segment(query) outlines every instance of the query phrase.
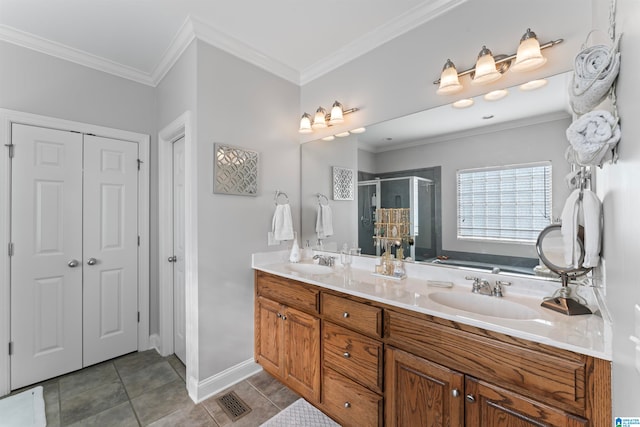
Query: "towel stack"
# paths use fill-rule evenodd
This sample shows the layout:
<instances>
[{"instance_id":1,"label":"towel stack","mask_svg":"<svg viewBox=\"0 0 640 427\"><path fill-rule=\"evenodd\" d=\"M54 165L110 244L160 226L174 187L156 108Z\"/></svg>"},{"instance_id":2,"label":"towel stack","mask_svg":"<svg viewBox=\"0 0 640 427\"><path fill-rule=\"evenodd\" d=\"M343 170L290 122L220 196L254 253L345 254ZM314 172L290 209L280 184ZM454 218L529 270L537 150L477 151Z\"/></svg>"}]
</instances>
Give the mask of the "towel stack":
<instances>
[{"instance_id":1,"label":"towel stack","mask_svg":"<svg viewBox=\"0 0 640 427\"><path fill-rule=\"evenodd\" d=\"M330 206L326 205L319 204L317 211L316 227L317 239L323 239L332 235L333 235L332 211Z\"/></svg>"},{"instance_id":2,"label":"towel stack","mask_svg":"<svg viewBox=\"0 0 640 427\"><path fill-rule=\"evenodd\" d=\"M290 205L288 203L284 204L277 204L272 221L272 226L273 238L278 241L289 240L294 239L294 235L293 224Z\"/></svg>"}]
</instances>

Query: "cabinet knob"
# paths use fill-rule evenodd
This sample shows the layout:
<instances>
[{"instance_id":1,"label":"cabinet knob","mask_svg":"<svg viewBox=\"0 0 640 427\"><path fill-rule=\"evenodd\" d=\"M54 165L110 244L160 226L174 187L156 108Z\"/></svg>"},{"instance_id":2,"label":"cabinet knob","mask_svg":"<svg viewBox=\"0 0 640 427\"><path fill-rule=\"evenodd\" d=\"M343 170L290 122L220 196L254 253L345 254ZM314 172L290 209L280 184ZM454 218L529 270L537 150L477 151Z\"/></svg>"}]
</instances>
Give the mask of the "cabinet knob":
<instances>
[{"instance_id":1,"label":"cabinet knob","mask_svg":"<svg viewBox=\"0 0 640 427\"><path fill-rule=\"evenodd\" d=\"M471 403L474 403L475 401L475 397L473 395L469 394L467 395L466 396L466 400Z\"/></svg>"},{"instance_id":2,"label":"cabinet knob","mask_svg":"<svg viewBox=\"0 0 640 427\"><path fill-rule=\"evenodd\" d=\"M349 313L348 312L344 312L343 314L343 318L347 318L349 317Z\"/></svg>"},{"instance_id":3,"label":"cabinet knob","mask_svg":"<svg viewBox=\"0 0 640 427\"><path fill-rule=\"evenodd\" d=\"M276 313L278 314L276 314L278 318L282 318L282 314L278 312Z\"/></svg>"},{"instance_id":4,"label":"cabinet knob","mask_svg":"<svg viewBox=\"0 0 640 427\"><path fill-rule=\"evenodd\" d=\"M348 352L344 352L343 354L344 358L350 358L350 353Z\"/></svg>"},{"instance_id":5,"label":"cabinet knob","mask_svg":"<svg viewBox=\"0 0 640 427\"><path fill-rule=\"evenodd\" d=\"M460 395L460 393L458 389L453 389L452 392L452 396L455 397L459 397Z\"/></svg>"},{"instance_id":6,"label":"cabinet knob","mask_svg":"<svg viewBox=\"0 0 640 427\"><path fill-rule=\"evenodd\" d=\"M96 258L91 257L91 258L88 259L87 262L88 265L95 265L97 262Z\"/></svg>"},{"instance_id":7,"label":"cabinet knob","mask_svg":"<svg viewBox=\"0 0 640 427\"><path fill-rule=\"evenodd\" d=\"M284 315L281 315L282 320L286 320L287 318L287 316L283 314Z\"/></svg>"},{"instance_id":8,"label":"cabinet knob","mask_svg":"<svg viewBox=\"0 0 640 427\"><path fill-rule=\"evenodd\" d=\"M350 408L351 406L350 401L349 403L348 401L344 403L344 407L346 408Z\"/></svg>"}]
</instances>

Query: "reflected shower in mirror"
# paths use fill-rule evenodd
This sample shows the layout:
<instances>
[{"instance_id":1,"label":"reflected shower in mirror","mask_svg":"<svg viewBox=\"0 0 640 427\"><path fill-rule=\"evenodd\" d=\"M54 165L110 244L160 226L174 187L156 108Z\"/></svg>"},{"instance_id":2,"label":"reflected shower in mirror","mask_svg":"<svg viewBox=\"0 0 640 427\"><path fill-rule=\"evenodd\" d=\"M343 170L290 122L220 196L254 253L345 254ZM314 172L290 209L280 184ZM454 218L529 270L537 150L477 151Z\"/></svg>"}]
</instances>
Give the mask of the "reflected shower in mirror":
<instances>
[{"instance_id":1,"label":"reflected shower in mirror","mask_svg":"<svg viewBox=\"0 0 640 427\"><path fill-rule=\"evenodd\" d=\"M563 157L567 144L565 133L571 121L566 93L570 75L566 73L547 78L547 84L531 92L518 87L508 88L509 95L498 101L488 101L479 95L471 107L464 109L455 109L450 104L369 126L365 133L331 141L313 141L302 146L302 234L313 237L314 218L311 214L313 199L306 200L306 193L314 194L331 184L327 176L332 165L356 169L358 174L358 198L352 202L333 202L341 211L335 234L325 242L324 248L339 247L344 243L361 247L364 253L376 254L372 230L375 223L375 207L382 206L384 191L374 186L391 178L414 177L429 179L427 212L418 214L415 252L403 251L419 262L430 262L504 272L535 274L534 267L539 264L534 241L527 242L486 238L461 238L458 231L457 173L462 170L498 169L531 164L547 163L551 165L550 191L551 205L546 218L549 223L559 217L569 191L564 179L571 169ZM398 202L404 203L402 194L392 191L387 202L391 208Z\"/></svg>"}]
</instances>

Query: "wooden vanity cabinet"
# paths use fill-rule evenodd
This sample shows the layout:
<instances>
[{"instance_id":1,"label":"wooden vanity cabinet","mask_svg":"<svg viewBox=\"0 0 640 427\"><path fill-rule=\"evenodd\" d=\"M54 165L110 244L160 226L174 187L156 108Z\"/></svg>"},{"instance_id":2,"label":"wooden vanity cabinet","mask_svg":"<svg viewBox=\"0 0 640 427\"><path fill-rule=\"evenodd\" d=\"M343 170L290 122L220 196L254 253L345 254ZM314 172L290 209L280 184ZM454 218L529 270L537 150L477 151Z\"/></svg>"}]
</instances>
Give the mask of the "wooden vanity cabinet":
<instances>
[{"instance_id":1,"label":"wooden vanity cabinet","mask_svg":"<svg viewBox=\"0 0 640 427\"><path fill-rule=\"evenodd\" d=\"M255 348L256 359L266 370L345 427L416 426L525 427L530 426L599 427L611 424L611 365L608 361L429 315L356 297L258 271L256 275Z\"/></svg>"},{"instance_id":2,"label":"wooden vanity cabinet","mask_svg":"<svg viewBox=\"0 0 640 427\"><path fill-rule=\"evenodd\" d=\"M261 281L257 275L256 286L255 315L255 353L256 361L261 364L266 371L286 384L293 390L309 401L316 402L320 401L320 319L312 314L314 308L317 314L318 291L310 291L308 287L289 282L284 279L282 284L275 275ZM282 285L289 287L286 292L278 294L277 290ZM291 306L303 307L301 309ZM303 311L305 309L312 312Z\"/></svg>"}]
</instances>

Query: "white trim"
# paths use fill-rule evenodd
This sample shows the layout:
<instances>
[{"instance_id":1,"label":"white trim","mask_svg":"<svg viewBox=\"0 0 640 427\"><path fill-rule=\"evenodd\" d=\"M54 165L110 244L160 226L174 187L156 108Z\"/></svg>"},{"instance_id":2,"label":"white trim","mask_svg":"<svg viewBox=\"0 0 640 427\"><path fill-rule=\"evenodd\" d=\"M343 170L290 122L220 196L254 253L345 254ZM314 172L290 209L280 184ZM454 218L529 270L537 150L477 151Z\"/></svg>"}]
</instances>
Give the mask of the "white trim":
<instances>
[{"instance_id":1,"label":"white trim","mask_svg":"<svg viewBox=\"0 0 640 427\"><path fill-rule=\"evenodd\" d=\"M192 16L188 16L172 40L154 70L147 72L55 42L0 24L0 39L14 44L140 83L155 87L173 66L190 43L196 38L201 40L297 85L304 85L316 79L395 38L435 18L469 0L433 0L423 2L395 19L367 33L331 55L300 71L272 57L268 56L249 45L215 28Z\"/></svg>"},{"instance_id":2,"label":"white trim","mask_svg":"<svg viewBox=\"0 0 640 427\"><path fill-rule=\"evenodd\" d=\"M187 17L185 21L170 43L163 55L163 56L151 75L151 82L154 87L158 85L179 59L190 44L195 38L195 33L193 24L190 17Z\"/></svg>"},{"instance_id":3,"label":"white trim","mask_svg":"<svg viewBox=\"0 0 640 427\"><path fill-rule=\"evenodd\" d=\"M295 69L275 59L264 54L247 44L220 31L198 19L191 17L192 22L196 38L250 63L284 79L298 85L300 84L300 73Z\"/></svg>"},{"instance_id":4,"label":"white trim","mask_svg":"<svg viewBox=\"0 0 640 427\"><path fill-rule=\"evenodd\" d=\"M197 391L195 395L190 394L190 396L195 403L199 403L208 398L233 385L261 371L262 367L256 363L254 359L249 359L236 365L210 377L202 381L197 384Z\"/></svg>"},{"instance_id":5,"label":"white trim","mask_svg":"<svg viewBox=\"0 0 640 427\"><path fill-rule=\"evenodd\" d=\"M100 71L104 72L147 85L154 86L157 84L152 81L150 74L140 70L81 50L28 33L19 30L2 24L0 24L0 39L8 42L52 56Z\"/></svg>"},{"instance_id":6,"label":"white trim","mask_svg":"<svg viewBox=\"0 0 640 427\"><path fill-rule=\"evenodd\" d=\"M158 135L159 201L159 287L160 353L165 356L174 352L173 343L173 276L171 266L165 261L172 252L172 234L173 210L171 198L172 188L172 148L171 143L181 136L185 138L185 280L186 328L186 379L187 391L192 398L197 394L199 371L198 316L198 258L197 187L197 154L195 138L195 121L192 116L191 112L187 111L161 130Z\"/></svg>"},{"instance_id":7,"label":"white trim","mask_svg":"<svg viewBox=\"0 0 640 427\"><path fill-rule=\"evenodd\" d=\"M9 144L11 140L11 124L16 123L65 130L71 130L83 133L89 133L110 138L132 141L139 143L139 154L143 164L139 177L138 206L138 222L141 244L138 250L139 267L138 286L140 321L138 328L138 351L149 349L149 191L149 135L131 132L122 130L10 110L0 109L0 145ZM10 167L11 162L5 150L3 164L3 172L0 176L0 209L3 213L4 220L0 227L0 248L3 254L0 258L0 325L0 346L4 347L10 338L10 264L7 250L10 240ZM6 348L0 348L0 396L10 392L10 359Z\"/></svg>"},{"instance_id":8,"label":"white trim","mask_svg":"<svg viewBox=\"0 0 640 427\"><path fill-rule=\"evenodd\" d=\"M469 0L432 0L421 3L394 19L373 30L348 44L342 48L312 65L300 71L299 85L304 85L357 58L427 22Z\"/></svg>"},{"instance_id":9,"label":"white trim","mask_svg":"<svg viewBox=\"0 0 640 427\"><path fill-rule=\"evenodd\" d=\"M161 343L160 336L157 334L151 334L149 338L149 349L155 349L161 356L162 354L160 350Z\"/></svg>"}]
</instances>

